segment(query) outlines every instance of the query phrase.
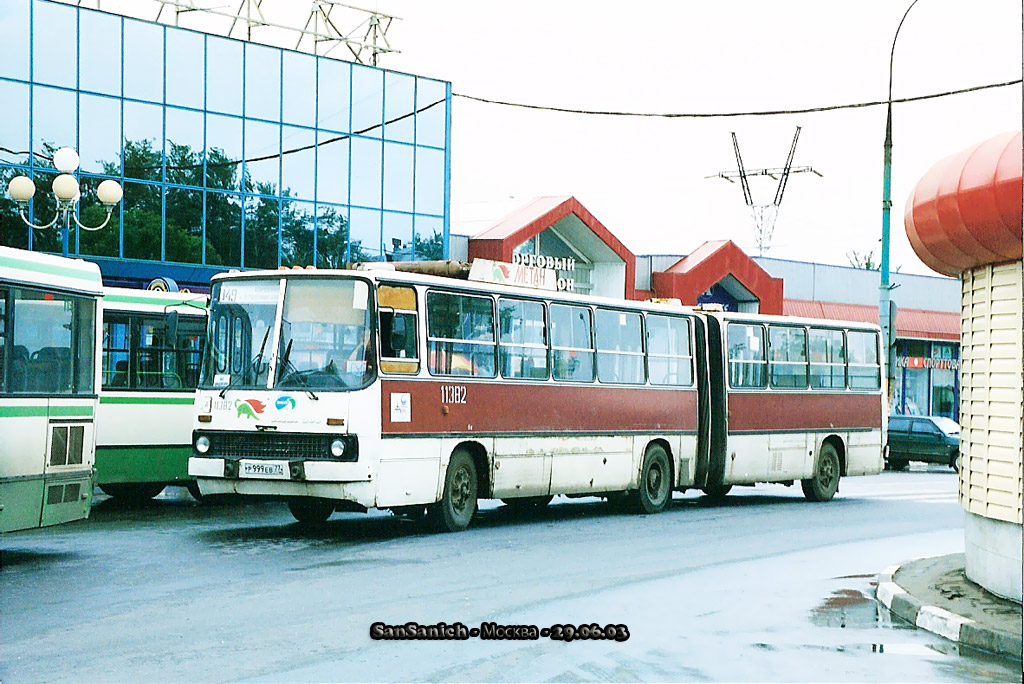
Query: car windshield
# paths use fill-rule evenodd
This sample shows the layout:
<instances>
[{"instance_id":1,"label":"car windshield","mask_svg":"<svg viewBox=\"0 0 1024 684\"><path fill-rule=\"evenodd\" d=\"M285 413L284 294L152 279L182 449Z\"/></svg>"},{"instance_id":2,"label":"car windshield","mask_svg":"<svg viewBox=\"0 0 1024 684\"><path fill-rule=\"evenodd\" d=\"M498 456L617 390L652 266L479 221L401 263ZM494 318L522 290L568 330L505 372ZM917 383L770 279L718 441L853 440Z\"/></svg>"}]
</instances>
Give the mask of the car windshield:
<instances>
[{"instance_id":1,"label":"car windshield","mask_svg":"<svg viewBox=\"0 0 1024 684\"><path fill-rule=\"evenodd\" d=\"M275 387L283 389L350 389L365 386L374 376L372 341L372 318L370 308L370 289L367 282L359 279L289 278L286 285L279 342L277 348Z\"/></svg>"},{"instance_id":2,"label":"car windshield","mask_svg":"<svg viewBox=\"0 0 1024 684\"><path fill-rule=\"evenodd\" d=\"M960 427L958 423L947 417L934 417L933 419L937 426L945 433L951 435L959 435L960 431Z\"/></svg>"}]
</instances>

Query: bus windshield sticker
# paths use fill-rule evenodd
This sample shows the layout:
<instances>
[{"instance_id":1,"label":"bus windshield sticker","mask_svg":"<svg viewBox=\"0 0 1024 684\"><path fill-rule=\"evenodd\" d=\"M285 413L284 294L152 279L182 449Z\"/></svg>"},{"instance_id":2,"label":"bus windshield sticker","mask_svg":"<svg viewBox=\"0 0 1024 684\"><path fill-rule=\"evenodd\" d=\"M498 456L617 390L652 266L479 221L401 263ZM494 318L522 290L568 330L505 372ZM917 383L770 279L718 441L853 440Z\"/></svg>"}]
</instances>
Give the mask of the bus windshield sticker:
<instances>
[{"instance_id":1,"label":"bus windshield sticker","mask_svg":"<svg viewBox=\"0 0 1024 684\"><path fill-rule=\"evenodd\" d=\"M345 363L345 372L352 374L364 374L366 371L367 364L365 360L347 360Z\"/></svg>"},{"instance_id":2,"label":"bus windshield sticker","mask_svg":"<svg viewBox=\"0 0 1024 684\"><path fill-rule=\"evenodd\" d=\"M230 384L231 377L230 374L216 374L214 377L214 381L213 385L217 388L226 387Z\"/></svg>"},{"instance_id":3,"label":"bus windshield sticker","mask_svg":"<svg viewBox=\"0 0 1024 684\"><path fill-rule=\"evenodd\" d=\"M391 422L395 423L402 422L411 422L411 401L409 393L391 393Z\"/></svg>"},{"instance_id":4,"label":"bus windshield sticker","mask_svg":"<svg viewBox=\"0 0 1024 684\"><path fill-rule=\"evenodd\" d=\"M355 280L353 283L353 308L357 310L367 310L368 290L368 286L363 280Z\"/></svg>"}]
</instances>

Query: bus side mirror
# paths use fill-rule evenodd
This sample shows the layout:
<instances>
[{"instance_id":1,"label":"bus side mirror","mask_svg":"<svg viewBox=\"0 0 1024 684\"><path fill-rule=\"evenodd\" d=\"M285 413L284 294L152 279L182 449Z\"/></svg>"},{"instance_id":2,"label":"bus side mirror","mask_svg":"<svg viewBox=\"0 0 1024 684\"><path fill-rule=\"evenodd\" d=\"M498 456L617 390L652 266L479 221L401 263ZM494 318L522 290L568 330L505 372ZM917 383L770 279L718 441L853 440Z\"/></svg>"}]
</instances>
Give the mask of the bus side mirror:
<instances>
[{"instance_id":1,"label":"bus side mirror","mask_svg":"<svg viewBox=\"0 0 1024 684\"><path fill-rule=\"evenodd\" d=\"M171 348L176 348L178 325L178 312L171 310L167 315L165 330L165 336L167 341L167 345Z\"/></svg>"}]
</instances>

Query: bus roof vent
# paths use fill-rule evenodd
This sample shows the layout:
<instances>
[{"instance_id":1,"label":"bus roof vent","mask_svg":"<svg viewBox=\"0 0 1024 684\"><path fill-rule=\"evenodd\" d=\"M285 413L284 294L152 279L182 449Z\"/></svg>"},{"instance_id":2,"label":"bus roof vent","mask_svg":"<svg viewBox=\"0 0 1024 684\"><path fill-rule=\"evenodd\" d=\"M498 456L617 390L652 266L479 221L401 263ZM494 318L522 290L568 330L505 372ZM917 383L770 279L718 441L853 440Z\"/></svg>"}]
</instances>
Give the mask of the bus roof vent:
<instances>
[{"instance_id":1,"label":"bus roof vent","mask_svg":"<svg viewBox=\"0 0 1024 684\"><path fill-rule=\"evenodd\" d=\"M701 303L696 308L697 311L712 312L724 312L725 310L723 304L713 303Z\"/></svg>"}]
</instances>

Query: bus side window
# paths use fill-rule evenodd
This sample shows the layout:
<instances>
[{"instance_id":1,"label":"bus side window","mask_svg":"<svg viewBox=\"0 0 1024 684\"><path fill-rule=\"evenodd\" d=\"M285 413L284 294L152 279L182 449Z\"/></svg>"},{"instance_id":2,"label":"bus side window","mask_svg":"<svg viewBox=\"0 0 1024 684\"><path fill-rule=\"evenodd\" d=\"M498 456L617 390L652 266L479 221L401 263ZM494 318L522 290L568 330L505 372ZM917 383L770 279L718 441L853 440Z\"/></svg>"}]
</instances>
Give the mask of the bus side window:
<instances>
[{"instance_id":1,"label":"bus side window","mask_svg":"<svg viewBox=\"0 0 1024 684\"><path fill-rule=\"evenodd\" d=\"M584 382L593 382L595 378L594 354L591 311L588 307L552 304L549 309L549 318L552 361L552 377L557 380Z\"/></svg>"},{"instance_id":2,"label":"bus side window","mask_svg":"<svg viewBox=\"0 0 1024 684\"><path fill-rule=\"evenodd\" d=\"M693 372L690 329L688 320L682 317L655 315L646 316L648 373L651 384L660 385L691 386L693 382Z\"/></svg>"},{"instance_id":3,"label":"bus side window","mask_svg":"<svg viewBox=\"0 0 1024 684\"><path fill-rule=\"evenodd\" d=\"M810 384L813 389L844 389L846 382L845 378L846 356L843 334L841 330L834 330L811 328L809 332L810 366Z\"/></svg>"},{"instance_id":4,"label":"bus side window","mask_svg":"<svg viewBox=\"0 0 1024 684\"><path fill-rule=\"evenodd\" d=\"M596 314L597 368L599 381L609 383L641 384L645 382L641 319L640 313L618 311L598 308Z\"/></svg>"},{"instance_id":5,"label":"bus side window","mask_svg":"<svg viewBox=\"0 0 1024 684\"><path fill-rule=\"evenodd\" d=\"M734 388L763 388L767 387L765 329L760 325L728 323L728 353L730 386Z\"/></svg>"},{"instance_id":6,"label":"bus side window","mask_svg":"<svg viewBox=\"0 0 1024 684\"><path fill-rule=\"evenodd\" d=\"M771 384L773 388L805 389L808 385L808 371L806 329L797 327L772 325L768 328L771 354L770 367Z\"/></svg>"},{"instance_id":7,"label":"bus side window","mask_svg":"<svg viewBox=\"0 0 1024 684\"><path fill-rule=\"evenodd\" d=\"M496 359L493 300L487 297L447 292L433 291L427 293L428 369L432 375L462 375L482 377L495 377Z\"/></svg>"},{"instance_id":8,"label":"bus side window","mask_svg":"<svg viewBox=\"0 0 1024 684\"><path fill-rule=\"evenodd\" d=\"M539 302L501 297L499 301L499 362L502 377L511 378L544 379L548 378L548 363L544 304Z\"/></svg>"},{"instance_id":9,"label":"bus side window","mask_svg":"<svg viewBox=\"0 0 1024 684\"><path fill-rule=\"evenodd\" d=\"M380 350L380 369L385 372L404 373L416 373L420 370L417 350L416 323L417 317L414 312L397 312L391 309L379 308Z\"/></svg>"},{"instance_id":10,"label":"bus side window","mask_svg":"<svg viewBox=\"0 0 1024 684\"><path fill-rule=\"evenodd\" d=\"M847 331L847 337L849 350L848 381L850 389L875 390L880 389L880 368L878 354L878 336L875 332L855 331Z\"/></svg>"},{"instance_id":11,"label":"bus side window","mask_svg":"<svg viewBox=\"0 0 1024 684\"><path fill-rule=\"evenodd\" d=\"M0 393L6 392L6 385L5 362L7 351L6 336L6 299L7 295L5 290L0 289Z\"/></svg>"}]
</instances>

